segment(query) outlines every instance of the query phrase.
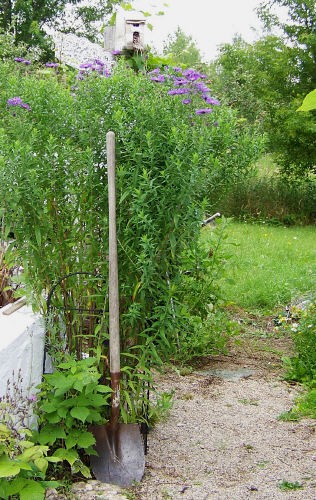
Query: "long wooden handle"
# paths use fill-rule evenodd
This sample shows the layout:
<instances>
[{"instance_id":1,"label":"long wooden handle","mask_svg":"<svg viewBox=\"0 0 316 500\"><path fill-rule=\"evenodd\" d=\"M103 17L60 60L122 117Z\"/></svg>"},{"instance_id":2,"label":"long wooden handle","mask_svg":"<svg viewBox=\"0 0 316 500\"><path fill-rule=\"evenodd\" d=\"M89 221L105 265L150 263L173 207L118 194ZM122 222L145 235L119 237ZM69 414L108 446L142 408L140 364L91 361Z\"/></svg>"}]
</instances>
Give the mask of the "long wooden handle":
<instances>
[{"instance_id":1,"label":"long wooden handle","mask_svg":"<svg viewBox=\"0 0 316 500\"><path fill-rule=\"evenodd\" d=\"M110 363L111 381L113 376L119 383L120 367L120 344L119 321L119 295L118 272L117 244L116 223L116 193L115 170L115 132L109 131L106 136L107 154L108 186L109 223L109 317L110 347ZM112 385L114 391L115 389Z\"/></svg>"}]
</instances>

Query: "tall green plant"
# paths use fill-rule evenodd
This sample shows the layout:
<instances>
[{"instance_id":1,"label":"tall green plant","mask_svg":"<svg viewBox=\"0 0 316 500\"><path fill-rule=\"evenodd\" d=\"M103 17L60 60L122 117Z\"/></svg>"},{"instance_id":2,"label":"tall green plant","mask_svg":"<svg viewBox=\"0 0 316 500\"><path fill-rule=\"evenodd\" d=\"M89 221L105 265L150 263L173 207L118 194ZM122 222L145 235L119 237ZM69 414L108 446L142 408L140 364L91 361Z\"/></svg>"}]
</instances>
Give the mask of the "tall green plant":
<instances>
[{"instance_id":1,"label":"tall green plant","mask_svg":"<svg viewBox=\"0 0 316 500\"><path fill-rule=\"evenodd\" d=\"M53 79L37 73L21 74L21 67L15 68L8 64L0 68L0 84L3 90L0 100L0 110L3 127L0 131L0 185L2 205L14 230L16 241L34 296L34 302L45 311L43 295L59 277L77 271L94 271L105 278L99 295L102 306L106 306L108 229L105 135L110 128L116 133L117 149L118 230L122 341L126 365L132 367L136 379L150 359L156 362L161 354L168 359L182 348L182 304L192 303L190 297L196 293L191 285L182 290L178 276L191 269L199 288L205 282L203 296L207 302L213 302L217 293L212 274L217 267L209 268L207 251L200 247L199 239L201 222L210 205L203 200L212 188L215 202L216 186L225 179L247 170L257 150L256 140L238 124L234 113L217 105L201 75L191 70L183 74L165 74L137 75L123 66L118 66L111 77L103 78L94 73L80 80L71 91ZM205 313L205 305L201 301L188 313L201 319ZM96 336L98 346L107 338L107 315L100 335ZM182 88L178 79L185 79L185 87L190 87L190 95L185 96L173 91ZM186 342L195 335L196 322L192 320L192 328L186 332ZM237 154L240 159L237 166L233 160ZM130 353L136 355L131 363Z\"/></svg>"}]
</instances>

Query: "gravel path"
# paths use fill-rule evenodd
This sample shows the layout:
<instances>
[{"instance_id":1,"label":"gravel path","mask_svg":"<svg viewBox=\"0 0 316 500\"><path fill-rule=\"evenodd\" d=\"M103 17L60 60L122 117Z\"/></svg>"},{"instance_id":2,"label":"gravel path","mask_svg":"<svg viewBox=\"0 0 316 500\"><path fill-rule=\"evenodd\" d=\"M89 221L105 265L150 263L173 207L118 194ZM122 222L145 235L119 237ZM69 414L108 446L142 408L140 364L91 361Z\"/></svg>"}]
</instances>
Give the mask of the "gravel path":
<instances>
[{"instance_id":1,"label":"gravel path","mask_svg":"<svg viewBox=\"0 0 316 500\"><path fill-rule=\"evenodd\" d=\"M192 375L173 379L175 397L174 406L168 420L158 425L150 436L145 477L137 491L136 498L144 500L180 499L193 500L212 499L216 500L271 499L316 499L316 458L315 421L303 420L299 422L284 422L277 419L278 415L290 409L297 391L274 377L263 378L258 376L237 380L222 380L210 377ZM280 486L284 481L302 484L302 489L281 491ZM171 387L169 378L164 381L166 389Z\"/></svg>"},{"instance_id":2,"label":"gravel path","mask_svg":"<svg viewBox=\"0 0 316 500\"><path fill-rule=\"evenodd\" d=\"M231 356L213 359L197 373L185 376L170 373L159 377L157 384L160 389L167 391L174 390L174 405L167 420L157 425L149 437L149 449L144 479L134 491L136 500L164 500L168 499L199 500L209 499L220 500L269 499L316 500L316 421L307 419L296 422L279 421L278 416L291 408L295 399L301 391L300 387L290 385L282 379L281 353L290 348L282 340L274 339L246 340L231 352ZM288 489L295 484L301 485L301 489Z\"/></svg>"}]
</instances>

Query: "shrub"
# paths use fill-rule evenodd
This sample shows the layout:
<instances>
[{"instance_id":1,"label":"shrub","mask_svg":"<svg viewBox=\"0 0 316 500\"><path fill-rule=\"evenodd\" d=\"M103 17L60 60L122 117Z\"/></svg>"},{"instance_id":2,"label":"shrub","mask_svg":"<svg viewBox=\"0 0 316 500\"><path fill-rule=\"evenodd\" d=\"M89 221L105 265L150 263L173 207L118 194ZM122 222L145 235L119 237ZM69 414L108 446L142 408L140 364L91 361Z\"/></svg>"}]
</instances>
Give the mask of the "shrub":
<instances>
[{"instance_id":1,"label":"shrub","mask_svg":"<svg viewBox=\"0 0 316 500\"><path fill-rule=\"evenodd\" d=\"M182 310L181 304L188 301L178 287L180 270L195 269L201 282L205 281L210 300L214 302L214 280L204 270L208 256L199 244L200 223L207 205L203 200L206 189L216 191L215 186L249 167L257 147L249 134L237 127L234 113L219 106L209 109L216 103L202 81L203 93L192 93L192 104L183 105L181 95L169 95L173 77L157 83L145 75L137 74L119 65L110 78L101 78L95 72L85 77L71 91L54 79L38 73L21 75L21 67L13 69L11 65L2 65L0 81L4 89L0 104L3 127L0 132L0 165L2 205L14 230L17 245L38 306L45 310L42 290L47 291L56 279L70 272L87 270L107 276L107 259L108 238L105 135L110 128L117 134L117 157L118 227L121 309L123 348L146 344L154 357L154 345L165 346L164 356L168 357L178 349L175 339L176 331L181 344L181 333L176 326ZM199 77L192 70L185 75L191 87ZM200 304L193 313L198 317L204 312L205 304ZM241 160L235 164L234 155L240 155ZM227 146L231 147L231 156L226 154ZM107 296L105 283L102 299ZM251 144L250 156L245 155ZM240 138L242 153L238 152ZM156 341L148 344L148 337ZM17 95L21 101L12 101ZM190 334L194 337L194 326Z\"/></svg>"},{"instance_id":2,"label":"shrub","mask_svg":"<svg viewBox=\"0 0 316 500\"><path fill-rule=\"evenodd\" d=\"M228 216L233 216L243 219L252 219L260 221L266 221L275 224L289 225L309 224L315 222L316 212L316 184L315 179L311 178L304 179L300 181L296 180L295 182L279 176L271 176L263 177L255 175L242 179L229 189L227 193L220 202L219 209Z\"/></svg>"}]
</instances>

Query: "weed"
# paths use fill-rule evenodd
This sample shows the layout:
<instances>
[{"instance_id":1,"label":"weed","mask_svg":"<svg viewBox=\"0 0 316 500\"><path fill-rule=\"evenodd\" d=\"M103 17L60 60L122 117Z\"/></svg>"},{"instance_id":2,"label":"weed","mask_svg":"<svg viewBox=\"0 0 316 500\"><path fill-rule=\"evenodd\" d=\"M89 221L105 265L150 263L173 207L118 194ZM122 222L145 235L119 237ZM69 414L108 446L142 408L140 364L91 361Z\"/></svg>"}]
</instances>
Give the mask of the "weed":
<instances>
[{"instance_id":1,"label":"weed","mask_svg":"<svg viewBox=\"0 0 316 500\"><path fill-rule=\"evenodd\" d=\"M185 393L187 394L183 394L180 398L180 399L188 401L188 400L192 400L194 398L193 394L189 393Z\"/></svg>"},{"instance_id":2,"label":"weed","mask_svg":"<svg viewBox=\"0 0 316 500\"><path fill-rule=\"evenodd\" d=\"M281 413L277 418L278 420L286 422L297 421L300 419L300 418L296 411L295 411L291 409L291 410Z\"/></svg>"},{"instance_id":3,"label":"weed","mask_svg":"<svg viewBox=\"0 0 316 500\"><path fill-rule=\"evenodd\" d=\"M252 399L240 399L237 401L245 405L247 405L258 406L259 404L260 403L256 400Z\"/></svg>"},{"instance_id":4,"label":"weed","mask_svg":"<svg viewBox=\"0 0 316 500\"><path fill-rule=\"evenodd\" d=\"M269 463L269 461L260 461L262 462L257 462L257 464L256 464L260 469L264 469Z\"/></svg>"},{"instance_id":5,"label":"weed","mask_svg":"<svg viewBox=\"0 0 316 500\"><path fill-rule=\"evenodd\" d=\"M281 481L278 486L282 491L288 491L302 489L303 487L303 485L299 482L298 481L292 482L285 480Z\"/></svg>"},{"instance_id":6,"label":"weed","mask_svg":"<svg viewBox=\"0 0 316 500\"><path fill-rule=\"evenodd\" d=\"M254 446L250 444L243 444L244 449L248 451L249 452L254 450Z\"/></svg>"}]
</instances>

